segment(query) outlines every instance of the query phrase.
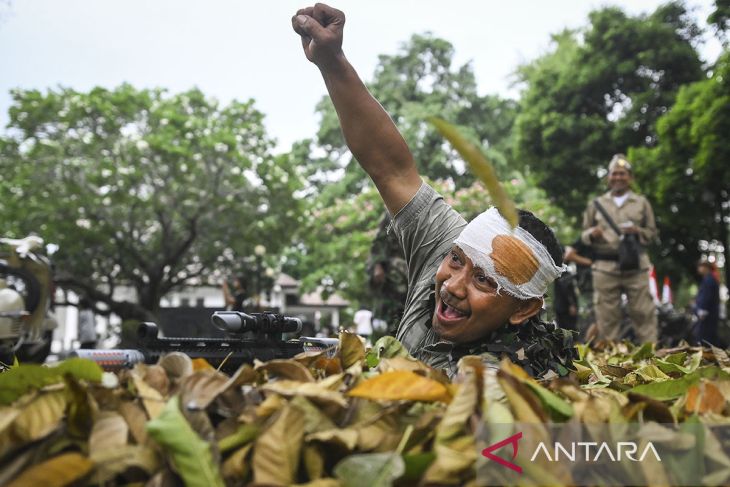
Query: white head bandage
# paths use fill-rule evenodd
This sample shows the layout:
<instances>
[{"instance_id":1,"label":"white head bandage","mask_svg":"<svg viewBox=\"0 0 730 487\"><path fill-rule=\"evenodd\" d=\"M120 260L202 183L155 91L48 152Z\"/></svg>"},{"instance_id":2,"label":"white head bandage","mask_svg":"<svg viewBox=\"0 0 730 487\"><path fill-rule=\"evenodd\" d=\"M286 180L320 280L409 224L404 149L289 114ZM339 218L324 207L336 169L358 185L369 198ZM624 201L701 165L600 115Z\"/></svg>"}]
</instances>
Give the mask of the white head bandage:
<instances>
[{"instance_id":1,"label":"white head bandage","mask_svg":"<svg viewBox=\"0 0 730 487\"><path fill-rule=\"evenodd\" d=\"M464 229L454 243L459 246L475 267L481 268L486 274L497 282L498 290L503 289L513 296L522 299L541 297L546 293L548 286L566 269L565 265L557 267L545 246L521 227L511 228L510 224L501 216L496 208L493 207L474 218Z\"/></svg>"}]
</instances>

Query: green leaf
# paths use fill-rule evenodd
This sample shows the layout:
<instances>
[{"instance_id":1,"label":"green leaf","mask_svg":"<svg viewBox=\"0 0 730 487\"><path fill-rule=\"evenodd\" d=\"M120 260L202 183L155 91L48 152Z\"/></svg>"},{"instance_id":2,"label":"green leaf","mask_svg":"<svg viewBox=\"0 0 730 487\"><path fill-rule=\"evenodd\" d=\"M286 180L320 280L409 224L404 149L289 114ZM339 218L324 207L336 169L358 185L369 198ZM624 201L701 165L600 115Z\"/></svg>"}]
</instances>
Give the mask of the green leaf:
<instances>
[{"instance_id":1,"label":"green leaf","mask_svg":"<svg viewBox=\"0 0 730 487\"><path fill-rule=\"evenodd\" d=\"M532 381L523 381L540 399L544 407L550 411L552 417L558 420L563 419L567 419L573 416L574 411L571 405L551 391Z\"/></svg>"},{"instance_id":2,"label":"green leaf","mask_svg":"<svg viewBox=\"0 0 730 487\"><path fill-rule=\"evenodd\" d=\"M435 453L431 452L422 452L424 453L408 454L403 456L405 471L400 480L404 482L412 482L416 485L431 464L432 464L436 457Z\"/></svg>"},{"instance_id":3,"label":"green leaf","mask_svg":"<svg viewBox=\"0 0 730 487\"><path fill-rule=\"evenodd\" d=\"M242 424L236 432L222 439L218 442L218 446L221 452L222 453L246 444L255 439L259 433L259 429L256 425L250 424Z\"/></svg>"},{"instance_id":4,"label":"green leaf","mask_svg":"<svg viewBox=\"0 0 730 487\"><path fill-rule=\"evenodd\" d=\"M637 386L631 389L631 392L644 395L659 400L670 400L684 395L690 387L698 382L702 378L718 378L729 379L730 375L717 367L705 367L698 370L679 379L651 383Z\"/></svg>"},{"instance_id":5,"label":"green leaf","mask_svg":"<svg viewBox=\"0 0 730 487\"><path fill-rule=\"evenodd\" d=\"M224 484L212 455L209 444L200 438L191 427L179 409L179 396L173 396L167 403L158 418L148 422L146 428L151 437L170 454L178 472L187 486L207 486L224 487Z\"/></svg>"},{"instance_id":6,"label":"green leaf","mask_svg":"<svg viewBox=\"0 0 730 487\"><path fill-rule=\"evenodd\" d=\"M648 358L650 358L654 356L653 348L653 344L649 342L642 344L642 346L632 355L631 359L635 362Z\"/></svg>"},{"instance_id":7,"label":"green leaf","mask_svg":"<svg viewBox=\"0 0 730 487\"><path fill-rule=\"evenodd\" d=\"M665 373L677 372L685 374L691 373L698 368L702 358L702 351L699 351L691 356L690 363L686 366L681 365L684 363L687 354L683 352L667 356L664 360L660 359L655 359L655 364Z\"/></svg>"},{"instance_id":8,"label":"green leaf","mask_svg":"<svg viewBox=\"0 0 730 487\"><path fill-rule=\"evenodd\" d=\"M514 204L507 194L497 178L496 173L492 165L480 150L463 137L456 127L437 117L429 117L428 121L434 125L444 138L446 138L469 165L474 173L485 185L496 206L502 215L514 229L518 224L518 215Z\"/></svg>"},{"instance_id":9,"label":"green leaf","mask_svg":"<svg viewBox=\"0 0 730 487\"><path fill-rule=\"evenodd\" d=\"M0 375L0 404L10 404L28 391L61 382L66 373L78 379L82 379L94 382L100 382L103 372L99 365L89 359L73 358L67 360L56 366L51 367L37 364L22 364L11 368Z\"/></svg>"},{"instance_id":10,"label":"green leaf","mask_svg":"<svg viewBox=\"0 0 730 487\"><path fill-rule=\"evenodd\" d=\"M393 453L370 453L366 454L351 455L339 462L334 469L335 474L344 487L384 487L391 486L393 482L405 473L405 464L401 456Z\"/></svg>"},{"instance_id":11,"label":"green leaf","mask_svg":"<svg viewBox=\"0 0 730 487\"><path fill-rule=\"evenodd\" d=\"M646 365L633 372L646 381L655 382L662 381L671 379L670 377L660 370L657 366L653 365Z\"/></svg>"}]
</instances>

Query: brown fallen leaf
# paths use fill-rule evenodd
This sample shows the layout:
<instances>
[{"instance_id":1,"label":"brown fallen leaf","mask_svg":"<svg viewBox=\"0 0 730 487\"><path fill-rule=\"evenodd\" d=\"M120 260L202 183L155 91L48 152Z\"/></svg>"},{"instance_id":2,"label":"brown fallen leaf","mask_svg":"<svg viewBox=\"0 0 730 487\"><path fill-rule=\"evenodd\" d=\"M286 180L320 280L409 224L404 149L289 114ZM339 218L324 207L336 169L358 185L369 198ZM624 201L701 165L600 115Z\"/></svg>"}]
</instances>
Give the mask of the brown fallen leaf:
<instances>
[{"instance_id":1,"label":"brown fallen leaf","mask_svg":"<svg viewBox=\"0 0 730 487\"><path fill-rule=\"evenodd\" d=\"M297 361L293 360L278 359L268 361L255 367L255 370L260 371L265 371L270 374L285 379L294 380L302 382L314 382L315 380L310 371L304 365Z\"/></svg>"}]
</instances>

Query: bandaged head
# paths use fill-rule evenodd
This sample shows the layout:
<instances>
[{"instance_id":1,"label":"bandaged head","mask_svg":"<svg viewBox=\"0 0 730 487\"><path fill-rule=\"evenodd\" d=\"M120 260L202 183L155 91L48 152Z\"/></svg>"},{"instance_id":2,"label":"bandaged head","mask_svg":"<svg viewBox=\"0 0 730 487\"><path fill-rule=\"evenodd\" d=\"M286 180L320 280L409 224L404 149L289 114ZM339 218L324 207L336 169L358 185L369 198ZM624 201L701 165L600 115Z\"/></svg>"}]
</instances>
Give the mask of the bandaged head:
<instances>
[{"instance_id":1,"label":"bandaged head","mask_svg":"<svg viewBox=\"0 0 730 487\"><path fill-rule=\"evenodd\" d=\"M565 266L557 267L546 247L527 231L520 227L512 229L510 225L500 214L496 208L493 207L474 218L464 229L454 243L459 246L475 267L479 267L490 277L497 282L498 292L502 290L519 299L539 298L545 294L550 284L565 270Z\"/></svg>"}]
</instances>

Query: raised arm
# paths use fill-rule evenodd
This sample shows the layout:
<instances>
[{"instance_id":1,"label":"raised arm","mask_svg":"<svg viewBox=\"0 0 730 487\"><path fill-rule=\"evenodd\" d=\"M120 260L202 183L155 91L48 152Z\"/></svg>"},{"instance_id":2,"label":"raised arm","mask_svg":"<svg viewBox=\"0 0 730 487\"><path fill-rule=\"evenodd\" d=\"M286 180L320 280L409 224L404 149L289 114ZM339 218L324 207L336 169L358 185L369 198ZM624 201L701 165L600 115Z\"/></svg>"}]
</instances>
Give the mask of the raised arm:
<instances>
[{"instance_id":1,"label":"raised arm","mask_svg":"<svg viewBox=\"0 0 730 487\"><path fill-rule=\"evenodd\" d=\"M373 181L391 214L397 213L417 192L421 183L411 152L390 117L379 103L371 95L342 51L343 29L346 16L340 11L322 3L315 6L299 10L292 20L293 29L300 35L306 57L319 68L337 113L346 142L354 156Z\"/></svg>"}]
</instances>

